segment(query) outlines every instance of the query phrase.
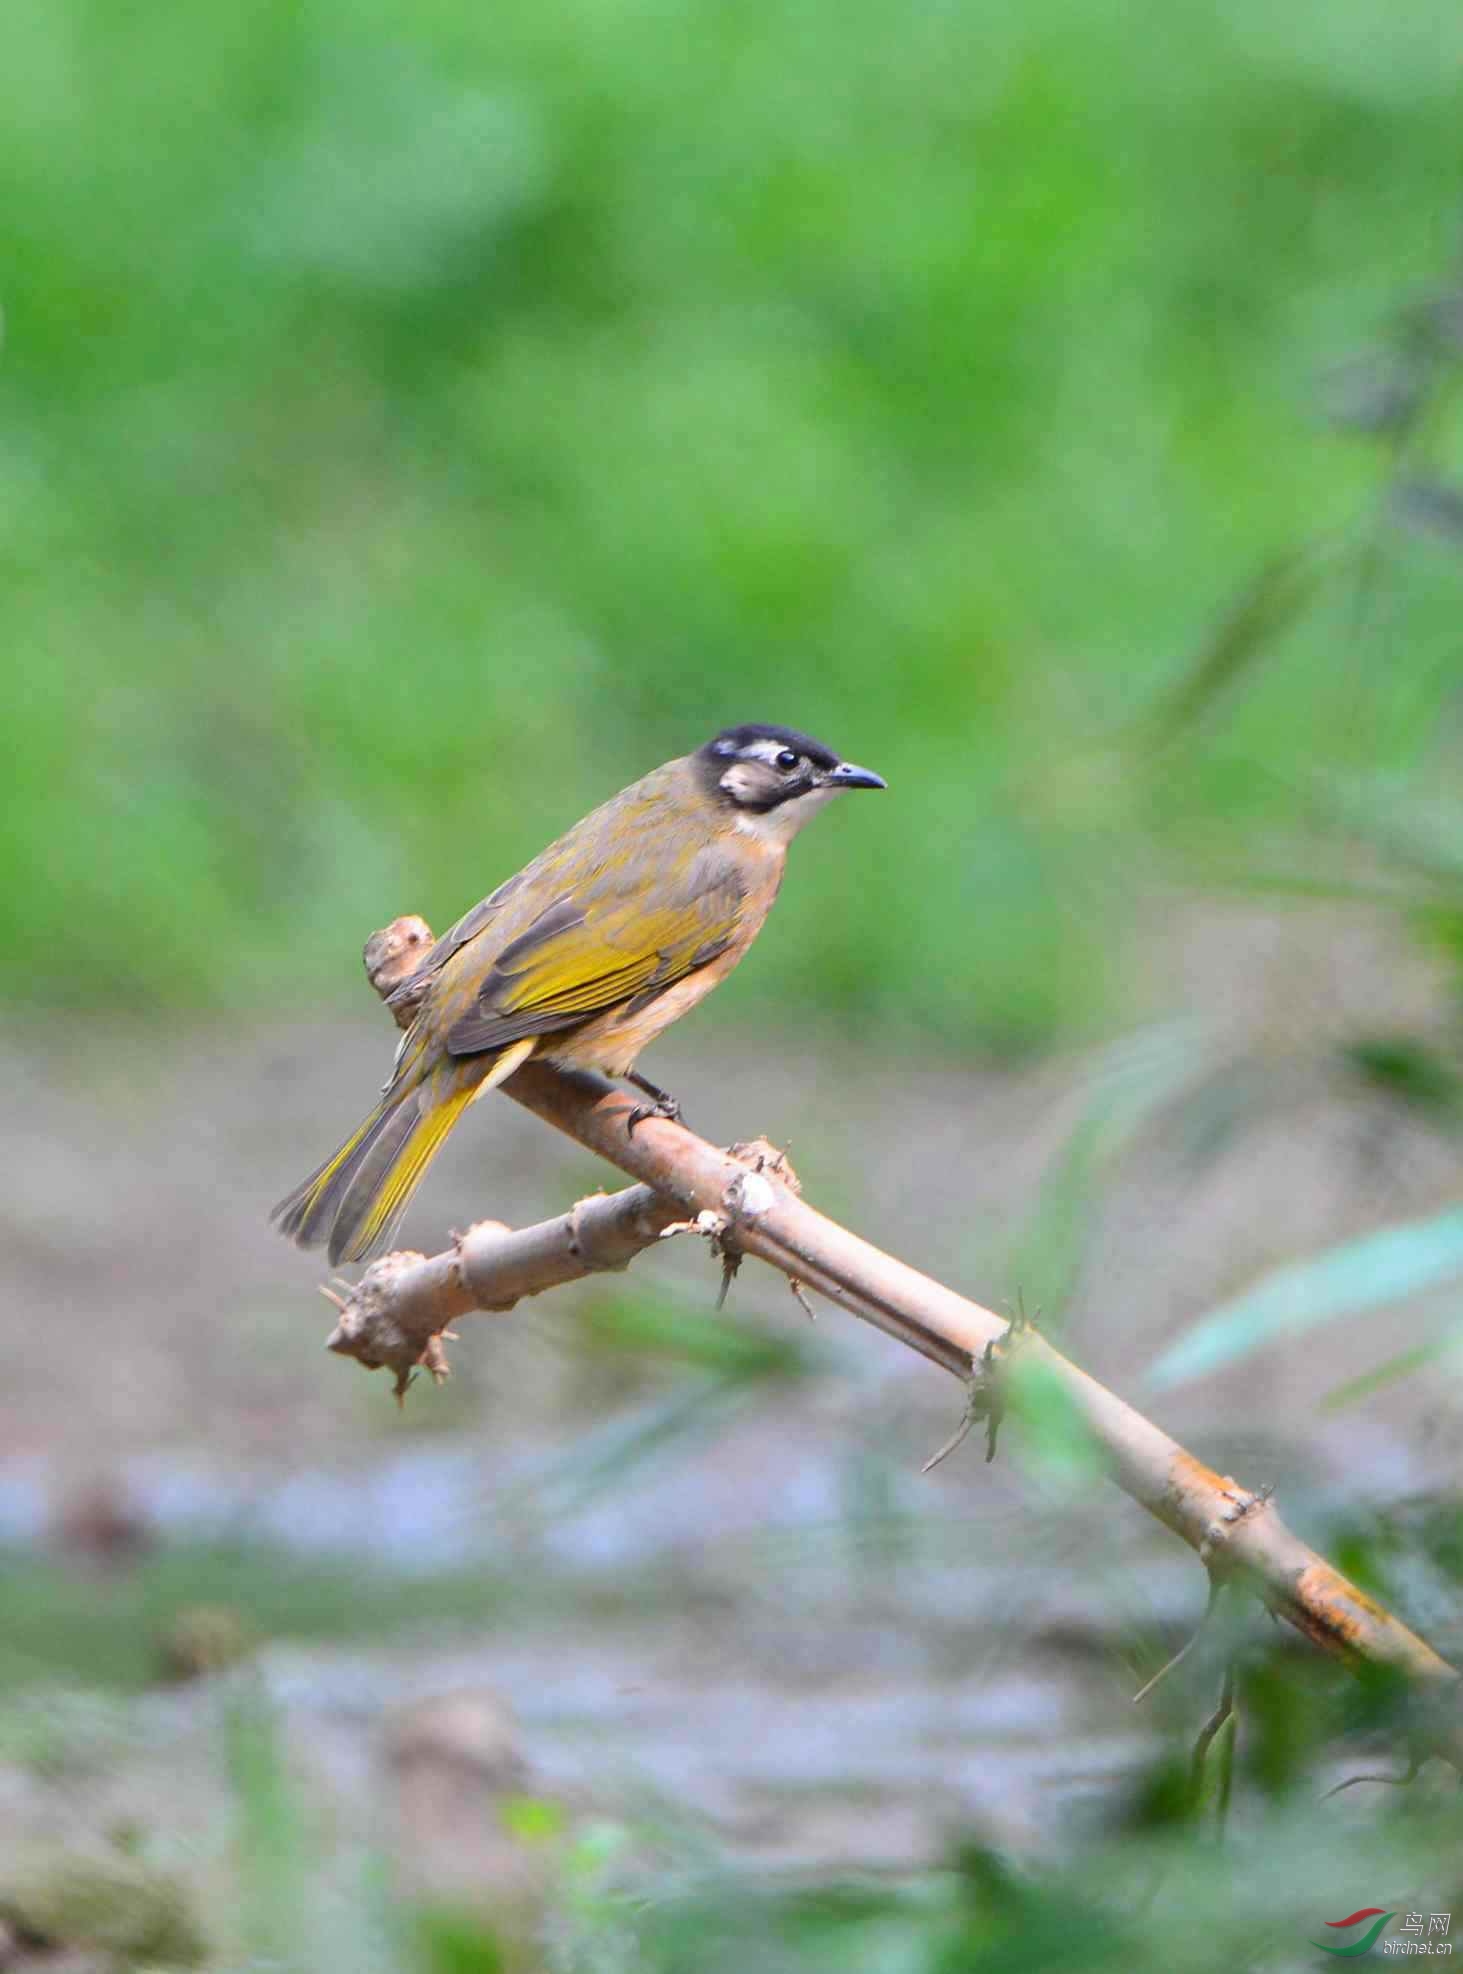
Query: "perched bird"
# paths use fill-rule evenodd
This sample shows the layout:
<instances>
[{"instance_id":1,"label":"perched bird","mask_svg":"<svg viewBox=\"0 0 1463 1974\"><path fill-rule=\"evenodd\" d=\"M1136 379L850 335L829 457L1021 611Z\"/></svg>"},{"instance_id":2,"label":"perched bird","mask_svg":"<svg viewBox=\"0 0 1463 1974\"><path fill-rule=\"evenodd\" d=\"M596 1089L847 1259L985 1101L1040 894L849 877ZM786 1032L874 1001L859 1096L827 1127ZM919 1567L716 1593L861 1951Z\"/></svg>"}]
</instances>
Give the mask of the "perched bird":
<instances>
[{"instance_id":1,"label":"perched bird","mask_svg":"<svg viewBox=\"0 0 1463 1974\"><path fill-rule=\"evenodd\" d=\"M376 1109L334 1155L273 1211L280 1230L303 1246L327 1242L331 1262L362 1260L387 1243L434 1154L465 1110L531 1056L631 1080L654 1101L630 1114L630 1129L647 1114L676 1115L675 1103L632 1069L643 1048L726 977L756 937L778 892L789 841L840 790L885 788L879 775L848 763L807 735L775 725L749 724L726 729L693 754L667 762L599 807L455 923L391 997L422 1001Z\"/></svg>"}]
</instances>

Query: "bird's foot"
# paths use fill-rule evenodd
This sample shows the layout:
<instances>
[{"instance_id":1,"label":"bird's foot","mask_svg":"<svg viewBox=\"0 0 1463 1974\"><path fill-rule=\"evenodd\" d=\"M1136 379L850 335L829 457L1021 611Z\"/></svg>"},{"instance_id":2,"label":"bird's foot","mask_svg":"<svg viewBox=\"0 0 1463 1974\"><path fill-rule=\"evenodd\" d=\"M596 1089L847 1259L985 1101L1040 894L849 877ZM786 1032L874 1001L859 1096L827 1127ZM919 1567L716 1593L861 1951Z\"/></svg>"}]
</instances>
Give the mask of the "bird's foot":
<instances>
[{"instance_id":1,"label":"bird's foot","mask_svg":"<svg viewBox=\"0 0 1463 1974\"><path fill-rule=\"evenodd\" d=\"M663 1102L637 1103L631 1110L626 1119L627 1135L632 1135L639 1124L650 1118L658 1118L674 1122L682 1122L681 1106L673 1098Z\"/></svg>"},{"instance_id":2,"label":"bird's foot","mask_svg":"<svg viewBox=\"0 0 1463 1974\"><path fill-rule=\"evenodd\" d=\"M632 1135L639 1124L649 1118L658 1118L674 1122L683 1122L682 1107L674 1096L632 1071L626 1079L650 1098L651 1102L635 1104L627 1118L627 1134Z\"/></svg>"}]
</instances>

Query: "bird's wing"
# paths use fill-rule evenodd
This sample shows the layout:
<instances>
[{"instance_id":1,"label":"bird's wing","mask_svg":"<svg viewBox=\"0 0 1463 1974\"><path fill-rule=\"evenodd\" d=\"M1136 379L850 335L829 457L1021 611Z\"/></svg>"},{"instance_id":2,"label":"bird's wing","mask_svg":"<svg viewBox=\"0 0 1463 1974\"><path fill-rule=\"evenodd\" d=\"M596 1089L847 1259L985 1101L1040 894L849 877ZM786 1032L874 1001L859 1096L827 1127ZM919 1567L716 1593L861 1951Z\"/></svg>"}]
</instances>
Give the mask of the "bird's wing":
<instances>
[{"instance_id":1,"label":"bird's wing","mask_svg":"<svg viewBox=\"0 0 1463 1974\"><path fill-rule=\"evenodd\" d=\"M682 860L679 869L652 866L649 878L639 858L632 878L601 870L578 888L561 894L497 954L472 1003L446 1030L447 1052L459 1056L501 1048L521 1038L570 1029L611 1007L656 994L721 954L736 936L745 888L737 872L703 854Z\"/></svg>"}]
</instances>

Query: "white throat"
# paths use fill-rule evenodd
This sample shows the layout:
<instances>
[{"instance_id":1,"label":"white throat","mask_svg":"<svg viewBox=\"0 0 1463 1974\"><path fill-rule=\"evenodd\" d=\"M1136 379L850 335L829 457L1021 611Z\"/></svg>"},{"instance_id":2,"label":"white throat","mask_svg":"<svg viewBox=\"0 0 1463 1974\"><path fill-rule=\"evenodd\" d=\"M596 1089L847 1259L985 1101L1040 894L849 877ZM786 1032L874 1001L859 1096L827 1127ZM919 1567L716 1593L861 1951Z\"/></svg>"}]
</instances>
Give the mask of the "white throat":
<instances>
[{"instance_id":1,"label":"white throat","mask_svg":"<svg viewBox=\"0 0 1463 1974\"><path fill-rule=\"evenodd\" d=\"M737 811L734 820L738 830L770 846L784 848L811 818L831 799L841 791L833 787L821 787L784 802L769 810L759 811L748 808Z\"/></svg>"}]
</instances>

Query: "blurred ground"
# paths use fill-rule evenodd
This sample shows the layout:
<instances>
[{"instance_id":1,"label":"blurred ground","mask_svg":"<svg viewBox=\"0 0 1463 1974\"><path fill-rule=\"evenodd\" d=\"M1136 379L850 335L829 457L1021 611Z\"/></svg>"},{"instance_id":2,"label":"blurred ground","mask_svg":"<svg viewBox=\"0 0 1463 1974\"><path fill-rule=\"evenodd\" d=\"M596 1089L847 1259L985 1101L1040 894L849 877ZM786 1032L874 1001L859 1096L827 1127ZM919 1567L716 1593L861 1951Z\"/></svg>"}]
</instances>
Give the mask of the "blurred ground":
<instances>
[{"instance_id":1,"label":"blurred ground","mask_svg":"<svg viewBox=\"0 0 1463 1974\"><path fill-rule=\"evenodd\" d=\"M781 1866L928 1861L952 1827L980 1827L1019 1847L1050 1838L1151 1746L1127 1705L1157 1626L1175 1637L1203 1604L1199 1571L1177 1546L1089 1476L1063 1477L1009 1435L993 1468L973 1442L927 1479L918 1468L959 1417L959 1392L926 1365L831 1309L812 1328L776 1282L749 1266L732 1290L731 1319L791 1340L804 1359L787 1381L720 1386L606 1344L595 1312L644 1296L711 1324L712 1266L690 1243L640 1261L629 1277L463 1323L447 1390L417 1389L399 1413L384 1381L324 1357L318 1263L281 1246L263 1223L268 1204L363 1108L391 1050L383 1017L324 1023L33 1030L5 1067L20 1093L10 1115L12 1289L0 1421L0 1527L12 1551L62 1546L62 1578L142 1574L146 1595L115 1594L129 1642L111 1666L90 1617L52 1605L8 1635L3 1684L137 1681L140 1625L157 1659L181 1589L150 1556L190 1544L186 1602L219 1602L267 1646L257 1669L303 1789L348 1855L379 1841L392 1709L433 1695L489 1692L519 1716L511 1741L539 1788L610 1813L674 1802L735 1855ZM1417 1018L1431 985L1346 915L1205 911L1183 917L1156 942L1157 959L1220 1059L1290 1081L1286 1102L1195 1164L1160 1117L1116 1166L1059 1322L1081 1362L1142 1405L1144 1365L1184 1322L1266 1268L1372 1223L1434 1208L1457 1172L1447 1143L1362 1104L1321 1068L1355 1006L1376 1020ZM810 1197L876 1240L984 1299L1008 1304L1043 1261L1034 1202L1085 1108L1090 1058L1007 1075L727 1036L705 1017L656 1056L696 1126L725 1141L763 1131L789 1142ZM1329 1391L1393 1353L1384 1321L1331 1325L1321 1348L1281 1347L1151 1408L1226 1472L1279 1483L1289 1517L1317 1541L1348 1511L1417 1495L1452 1477L1454 1393L1407 1379L1330 1421L1317 1411ZM79 1759L92 1823L163 1812L183 1848L221 1846L228 1796L210 1690L120 1702L80 1753L8 1772L0 1828L33 1834L73 1817ZM407 1236L431 1244L484 1209L513 1222L544 1216L610 1175L506 1101L473 1116L419 1198ZM124 1503L141 1553L89 1554L86 1530Z\"/></svg>"}]
</instances>

